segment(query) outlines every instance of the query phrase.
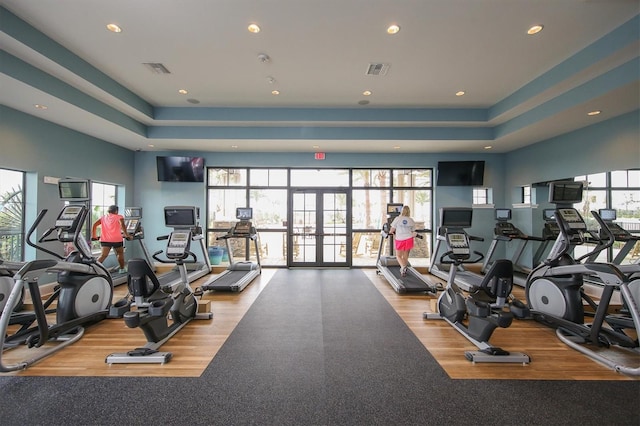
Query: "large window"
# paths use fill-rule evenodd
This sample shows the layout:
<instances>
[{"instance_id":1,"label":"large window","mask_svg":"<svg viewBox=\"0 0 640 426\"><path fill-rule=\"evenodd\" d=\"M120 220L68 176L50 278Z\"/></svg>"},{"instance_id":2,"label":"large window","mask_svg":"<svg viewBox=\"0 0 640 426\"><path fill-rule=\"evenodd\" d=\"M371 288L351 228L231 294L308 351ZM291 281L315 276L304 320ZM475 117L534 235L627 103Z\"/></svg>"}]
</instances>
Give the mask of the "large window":
<instances>
[{"instance_id":1,"label":"large window","mask_svg":"<svg viewBox=\"0 0 640 426\"><path fill-rule=\"evenodd\" d=\"M311 169L279 168L275 169L253 168L208 168L208 181L207 242L209 246L222 244L218 237L226 233L236 221L235 212L236 207L252 207L254 216L252 221L258 232L260 241L260 255L263 266L287 265L288 198L292 188L347 188L351 193L351 211L350 224L346 228L351 230L351 257L353 266L375 266L381 243L380 230L386 219L386 204L391 202L408 204L411 209L412 216L426 237L416 241L417 246L411 253L414 266L427 266L431 239L432 215L432 169ZM233 255L244 257L247 249L253 251L253 245L234 243ZM335 251L337 256L347 256L348 247L344 245ZM347 212L347 205L338 207Z\"/></svg>"},{"instance_id":2,"label":"large window","mask_svg":"<svg viewBox=\"0 0 640 426\"><path fill-rule=\"evenodd\" d=\"M24 261L24 248L23 243L25 235L24 226L24 173L22 172L4 169L0 169L0 259L11 261Z\"/></svg>"},{"instance_id":3,"label":"large window","mask_svg":"<svg viewBox=\"0 0 640 426\"><path fill-rule=\"evenodd\" d=\"M575 181L584 181L586 185L582 203L576 205L585 219L589 228L597 231L597 224L590 212L605 208L615 209L617 218L615 222L624 229L633 234L640 234L640 169L633 169L579 176L575 177ZM628 242L619 240L608 253L602 253L598 258L599 262L613 259ZM630 249L622 263L629 263L637 261L640 256L640 243L636 243L634 247ZM583 247L578 253L588 250L588 247Z\"/></svg>"}]
</instances>

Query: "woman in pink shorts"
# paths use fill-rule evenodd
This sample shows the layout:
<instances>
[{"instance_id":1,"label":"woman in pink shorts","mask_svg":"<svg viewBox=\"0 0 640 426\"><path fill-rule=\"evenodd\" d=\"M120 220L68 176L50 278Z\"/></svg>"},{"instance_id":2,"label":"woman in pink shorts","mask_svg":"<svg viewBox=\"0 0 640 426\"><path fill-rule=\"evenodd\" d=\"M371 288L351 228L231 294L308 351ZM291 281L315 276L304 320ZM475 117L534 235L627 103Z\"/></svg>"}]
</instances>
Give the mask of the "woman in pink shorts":
<instances>
[{"instance_id":1,"label":"woman in pink shorts","mask_svg":"<svg viewBox=\"0 0 640 426\"><path fill-rule=\"evenodd\" d=\"M396 257L401 269L401 275L406 276L409 254L414 245L414 238L416 234L415 230L415 222L410 216L410 207L405 205L402 209L401 214L392 221L391 226L390 233L395 235L395 243Z\"/></svg>"}]
</instances>

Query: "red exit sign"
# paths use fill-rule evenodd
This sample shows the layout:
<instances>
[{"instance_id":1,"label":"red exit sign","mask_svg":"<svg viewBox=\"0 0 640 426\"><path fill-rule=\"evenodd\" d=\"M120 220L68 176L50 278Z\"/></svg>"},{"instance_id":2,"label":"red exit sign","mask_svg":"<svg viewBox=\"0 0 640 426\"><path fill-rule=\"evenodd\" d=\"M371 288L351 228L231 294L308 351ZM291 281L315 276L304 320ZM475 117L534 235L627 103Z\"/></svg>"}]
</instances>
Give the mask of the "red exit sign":
<instances>
[{"instance_id":1,"label":"red exit sign","mask_svg":"<svg viewBox=\"0 0 640 426\"><path fill-rule=\"evenodd\" d=\"M314 155L314 159L317 160L324 160L325 158L325 153L323 152L316 152Z\"/></svg>"}]
</instances>

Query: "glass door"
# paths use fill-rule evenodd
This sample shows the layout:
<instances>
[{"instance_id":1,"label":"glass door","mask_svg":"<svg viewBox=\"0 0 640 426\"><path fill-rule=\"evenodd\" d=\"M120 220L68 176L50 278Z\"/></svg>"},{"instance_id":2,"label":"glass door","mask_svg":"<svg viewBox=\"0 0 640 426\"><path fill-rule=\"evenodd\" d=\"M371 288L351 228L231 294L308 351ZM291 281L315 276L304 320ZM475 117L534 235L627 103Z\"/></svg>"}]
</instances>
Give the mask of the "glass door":
<instances>
[{"instance_id":1,"label":"glass door","mask_svg":"<svg viewBox=\"0 0 640 426\"><path fill-rule=\"evenodd\" d=\"M309 266L318 267L346 267L351 265L351 231L347 225L350 212L350 199L349 192L345 189L293 189L290 199L292 203L288 231L288 265L295 267Z\"/></svg>"}]
</instances>

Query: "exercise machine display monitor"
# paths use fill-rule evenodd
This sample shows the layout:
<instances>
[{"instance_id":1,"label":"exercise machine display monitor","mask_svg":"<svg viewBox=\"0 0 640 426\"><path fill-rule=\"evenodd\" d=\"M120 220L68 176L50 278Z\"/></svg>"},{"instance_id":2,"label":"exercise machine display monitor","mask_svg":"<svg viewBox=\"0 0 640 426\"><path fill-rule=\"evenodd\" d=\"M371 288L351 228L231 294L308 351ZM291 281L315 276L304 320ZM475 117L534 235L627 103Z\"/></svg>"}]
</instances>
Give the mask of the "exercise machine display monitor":
<instances>
[{"instance_id":1,"label":"exercise machine display monitor","mask_svg":"<svg viewBox=\"0 0 640 426\"><path fill-rule=\"evenodd\" d=\"M189 249L184 260L182 261L187 271L187 279L189 283L211 273L211 265L202 233L202 229L199 225L199 208L195 206L166 206L164 209L164 217L166 226L173 229L170 235L158 237L158 240L169 239L175 234L175 238L183 238L184 233L179 231L188 231L189 239ZM163 287L168 285L175 284L181 281L180 273L180 269L177 264L172 270L157 277ZM168 260L163 259L158 256L163 252L160 250L151 255L155 260L161 263L174 263L174 259L169 252L165 254ZM191 243L196 243L199 249L197 254L191 251ZM171 250L167 245L167 250Z\"/></svg>"},{"instance_id":2,"label":"exercise machine display monitor","mask_svg":"<svg viewBox=\"0 0 640 426\"><path fill-rule=\"evenodd\" d=\"M440 209L440 225L433 254L431 258L430 273L444 280L450 279L450 268L454 267L458 269L455 275L455 284L463 290L468 291L478 287L481 283L483 279L483 275L467 270L462 263L475 263L480 262L484 259L484 255L476 251L472 252L476 256L472 262L461 262L456 265L443 261L442 257L448 252L456 253L461 249L459 246L461 236L466 241L483 241L483 238L469 235L464 229L472 227L473 212L473 208L459 207L448 207Z\"/></svg>"}]
</instances>

